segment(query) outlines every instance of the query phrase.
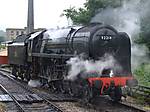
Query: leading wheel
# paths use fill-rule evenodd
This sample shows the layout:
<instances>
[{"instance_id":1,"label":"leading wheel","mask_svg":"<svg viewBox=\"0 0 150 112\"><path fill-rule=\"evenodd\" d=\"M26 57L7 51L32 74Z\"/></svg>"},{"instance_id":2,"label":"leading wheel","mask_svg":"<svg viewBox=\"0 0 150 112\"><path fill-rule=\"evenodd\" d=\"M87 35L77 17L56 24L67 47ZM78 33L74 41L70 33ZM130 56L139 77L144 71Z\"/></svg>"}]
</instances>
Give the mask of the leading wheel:
<instances>
[{"instance_id":1,"label":"leading wheel","mask_svg":"<svg viewBox=\"0 0 150 112\"><path fill-rule=\"evenodd\" d=\"M117 86L119 87L114 87L110 93L110 96L112 100L116 102L121 101L122 93L121 87Z\"/></svg>"},{"instance_id":2,"label":"leading wheel","mask_svg":"<svg viewBox=\"0 0 150 112\"><path fill-rule=\"evenodd\" d=\"M91 102L91 101L93 97L93 93L92 88L89 86L88 81L83 88L83 94L82 92L83 100L86 104L87 103Z\"/></svg>"},{"instance_id":3,"label":"leading wheel","mask_svg":"<svg viewBox=\"0 0 150 112\"><path fill-rule=\"evenodd\" d=\"M16 77L17 78L18 78L18 74L17 69L16 67L13 67L12 71L12 75Z\"/></svg>"},{"instance_id":4,"label":"leading wheel","mask_svg":"<svg viewBox=\"0 0 150 112\"><path fill-rule=\"evenodd\" d=\"M27 69L24 74L24 78L25 78L27 82L30 81L31 77L30 73L31 75L30 69Z\"/></svg>"}]
</instances>

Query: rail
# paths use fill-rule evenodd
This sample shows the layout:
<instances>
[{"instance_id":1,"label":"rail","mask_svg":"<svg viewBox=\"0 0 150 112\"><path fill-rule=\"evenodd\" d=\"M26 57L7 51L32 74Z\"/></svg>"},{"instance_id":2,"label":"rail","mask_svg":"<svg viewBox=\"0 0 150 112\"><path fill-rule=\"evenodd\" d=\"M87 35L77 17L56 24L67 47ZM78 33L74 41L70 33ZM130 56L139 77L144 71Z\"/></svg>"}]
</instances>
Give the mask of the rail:
<instances>
[{"instance_id":1,"label":"rail","mask_svg":"<svg viewBox=\"0 0 150 112\"><path fill-rule=\"evenodd\" d=\"M0 83L0 88L2 88L2 90L10 96L18 107L21 112L25 112L25 110L23 108L14 96L1 84Z\"/></svg>"},{"instance_id":2,"label":"rail","mask_svg":"<svg viewBox=\"0 0 150 112\"><path fill-rule=\"evenodd\" d=\"M2 74L7 77L17 84L18 85L19 85L23 88L30 92L31 93L36 94L36 91L32 90L31 88L26 86L14 79L15 78L10 75L8 75L4 74L6 75ZM58 107L58 106L54 104L50 101L45 98L43 97L45 96L37 95L44 100L47 104L57 112L63 112L63 110ZM2 69L0 69L0 71L7 72L8 73L12 73L8 70ZM12 99L17 101L14 102L18 104L16 105L20 106L18 105L19 103L16 102L18 102L16 99L12 98ZM23 111L23 108L21 108L21 104L20 107L21 112L24 112L26 111ZM11 96L9 97L14 97L10 94ZM2 87L1 84L0 87ZM7 92L7 94L8 94L8 93Z\"/></svg>"},{"instance_id":3,"label":"rail","mask_svg":"<svg viewBox=\"0 0 150 112\"><path fill-rule=\"evenodd\" d=\"M145 97L148 97L149 99L150 93L150 87L145 86L141 85L138 85L138 86L131 88L133 93L135 93L141 95Z\"/></svg>"},{"instance_id":4,"label":"rail","mask_svg":"<svg viewBox=\"0 0 150 112\"><path fill-rule=\"evenodd\" d=\"M126 107L134 109L136 112L146 112L146 110L145 110L140 107L135 106L131 104L128 104L124 102L118 102L118 104L119 104Z\"/></svg>"}]
</instances>

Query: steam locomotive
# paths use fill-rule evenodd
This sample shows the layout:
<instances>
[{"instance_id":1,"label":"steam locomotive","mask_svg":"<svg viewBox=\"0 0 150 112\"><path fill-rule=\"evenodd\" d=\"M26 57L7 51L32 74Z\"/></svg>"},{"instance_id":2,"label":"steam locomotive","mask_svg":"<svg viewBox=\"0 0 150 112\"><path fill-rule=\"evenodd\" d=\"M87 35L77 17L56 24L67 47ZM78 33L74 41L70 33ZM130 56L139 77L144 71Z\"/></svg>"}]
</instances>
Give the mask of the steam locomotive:
<instances>
[{"instance_id":1,"label":"steam locomotive","mask_svg":"<svg viewBox=\"0 0 150 112\"><path fill-rule=\"evenodd\" d=\"M130 39L127 34L123 32L119 32L112 27L108 25L104 25L100 23L92 23L86 26L80 26L70 27L62 29L52 30L47 30L36 32L31 33L26 35L21 35L17 37L8 45L8 53L9 63L12 67L12 74L17 77L19 77L23 80L40 79L42 84L48 84L50 88L56 91L66 92L74 96L82 97L85 101L89 101L93 98L100 95L108 95L115 101L120 101L122 96L122 92L121 88L127 86L136 86L137 82L132 75L131 70L131 46ZM100 73L92 71L90 72L82 71L76 75L78 76L73 80L68 79L68 72L71 67L66 63L71 59L75 57L82 57L83 60L91 60L94 62L98 60L106 54L110 54L116 60L118 64L108 67L104 68ZM115 69L117 67L122 67L119 70ZM86 74L86 78L81 76ZM113 75L109 74L113 73Z\"/></svg>"}]
</instances>

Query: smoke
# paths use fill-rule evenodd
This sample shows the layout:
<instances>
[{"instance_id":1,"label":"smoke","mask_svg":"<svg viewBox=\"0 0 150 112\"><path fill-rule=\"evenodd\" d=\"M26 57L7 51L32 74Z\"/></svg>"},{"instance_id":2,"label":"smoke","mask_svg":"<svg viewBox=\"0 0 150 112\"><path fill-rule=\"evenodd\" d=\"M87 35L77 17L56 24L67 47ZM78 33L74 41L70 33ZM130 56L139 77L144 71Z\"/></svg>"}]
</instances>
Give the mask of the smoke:
<instances>
[{"instance_id":1,"label":"smoke","mask_svg":"<svg viewBox=\"0 0 150 112\"><path fill-rule=\"evenodd\" d=\"M121 68L113 57L114 56L108 55L110 54L105 54L104 57L101 58L97 61L89 60L85 60L81 57L77 57L71 58L68 62L67 60L67 64L70 66L69 75L68 74L67 79L73 80L77 78L77 77L81 72L81 77L84 78L88 77L88 75L87 77L88 73L95 73L100 76L102 75L102 71L105 69L113 69L111 70L115 71L121 70ZM112 71L111 71L110 75L112 75Z\"/></svg>"},{"instance_id":2,"label":"smoke","mask_svg":"<svg viewBox=\"0 0 150 112\"><path fill-rule=\"evenodd\" d=\"M106 9L101 10L96 16L92 18L91 22L100 22L106 24L111 25L117 29L117 30L127 32L130 36L134 37L134 35L140 32L140 15L139 13L140 9L139 4L140 6L140 0L137 0L135 3L133 0L129 2L124 1L122 7L115 8L109 7Z\"/></svg>"},{"instance_id":3,"label":"smoke","mask_svg":"<svg viewBox=\"0 0 150 112\"><path fill-rule=\"evenodd\" d=\"M148 48L144 45L139 45L135 44L133 45L132 46L132 61L131 59L132 63L131 61L132 65L132 70L135 70L137 67L138 66L142 64L142 63L146 63L150 61L148 61L149 59L147 55L148 53Z\"/></svg>"},{"instance_id":4,"label":"smoke","mask_svg":"<svg viewBox=\"0 0 150 112\"><path fill-rule=\"evenodd\" d=\"M49 30L44 33L44 39L51 39L56 42L58 42L60 37L67 37L68 32L69 34L70 29L51 29Z\"/></svg>"},{"instance_id":5,"label":"smoke","mask_svg":"<svg viewBox=\"0 0 150 112\"><path fill-rule=\"evenodd\" d=\"M133 70L139 65L142 63L146 62L148 58L147 57L147 50L146 46L142 45L143 46L135 44L134 41L135 40L139 37L139 35L141 27L141 22L142 18L146 17L150 11L149 12L150 1L148 0L135 0L137 1L131 0L125 0L122 6L117 8L108 7L107 9L102 9L96 16L92 18L91 22L98 22L106 24L111 25L117 29L118 31L122 32L122 31L127 33L130 36L132 45L132 58L131 56L132 64L132 70Z\"/></svg>"},{"instance_id":6,"label":"smoke","mask_svg":"<svg viewBox=\"0 0 150 112\"><path fill-rule=\"evenodd\" d=\"M28 83L29 86L34 87L41 87L42 84L41 84L39 80L30 80Z\"/></svg>"}]
</instances>

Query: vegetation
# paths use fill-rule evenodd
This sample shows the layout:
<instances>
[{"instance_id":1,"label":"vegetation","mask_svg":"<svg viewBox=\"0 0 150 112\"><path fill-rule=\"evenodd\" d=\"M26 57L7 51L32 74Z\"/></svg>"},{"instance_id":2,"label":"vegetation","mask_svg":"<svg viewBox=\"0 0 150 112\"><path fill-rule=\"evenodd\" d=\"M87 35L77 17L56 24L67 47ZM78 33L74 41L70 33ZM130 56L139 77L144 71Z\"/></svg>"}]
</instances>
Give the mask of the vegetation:
<instances>
[{"instance_id":1,"label":"vegetation","mask_svg":"<svg viewBox=\"0 0 150 112\"><path fill-rule=\"evenodd\" d=\"M6 37L0 36L0 42L3 42L5 38Z\"/></svg>"},{"instance_id":2,"label":"vegetation","mask_svg":"<svg viewBox=\"0 0 150 112\"><path fill-rule=\"evenodd\" d=\"M139 84L144 85L150 87L150 60L149 62L150 58L150 37L149 39L150 33L150 16L145 17L147 18L142 18L143 20L141 22L141 31L138 39L134 41L136 42L136 43L140 45L144 45L147 46L148 50L149 48L149 53L147 54L149 57L149 59L147 63L144 63L137 67L135 71L134 70L134 74L136 74L136 76L139 82Z\"/></svg>"},{"instance_id":3,"label":"vegetation","mask_svg":"<svg viewBox=\"0 0 150 112\"><path fill-rule=\"evenodd\" d=\"M122 5L123 0L86 0L86 3L85 3L83 8L75 9L75 7L71 7L68 9L64 10L63 14L61 15L65 15L67 18L71 18L71 20L72 20L74 24L82 24L86 25L86 24L90 23L91 18L101 10L103 10L108 7L118 7Z\"/></svg>"},{"instance_id":4,"label":"vegetation","mask_svg":"<svg viewBox=\"0 0 150 112\"><path fill-rule=\"evenodd\" d=\"M0 45L0 50L3 49L7 48L6 47L5 45Z\"/></svg>"},{"instance_id":5,"label":"vegetation","mask_svg":"<svg viewBox=\"0 0 150 112\"><path fill-rule=\"evenodd\" d=\"M141 65L134 71L134 74L136 74L136 76L139 82L139 84L147 86L150 86L150 63L145 63Z\"/></svg>"}]
</instances>

